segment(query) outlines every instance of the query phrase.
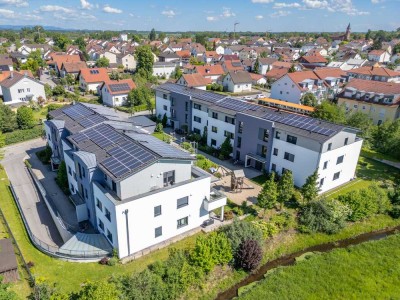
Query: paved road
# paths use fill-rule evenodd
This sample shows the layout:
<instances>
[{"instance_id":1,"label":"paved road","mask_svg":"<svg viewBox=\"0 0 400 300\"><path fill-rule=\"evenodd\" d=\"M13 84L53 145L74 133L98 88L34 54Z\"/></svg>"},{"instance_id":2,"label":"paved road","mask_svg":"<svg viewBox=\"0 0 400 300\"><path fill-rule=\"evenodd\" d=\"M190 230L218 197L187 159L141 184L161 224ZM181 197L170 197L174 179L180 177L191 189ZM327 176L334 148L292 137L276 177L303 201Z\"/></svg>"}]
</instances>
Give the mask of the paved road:
<instances>
[{"instance_id":1,"label":"paved road","mask_svg":"<svg viewBox=\"0 0 400 300\"><path fill-rule=\"evenodd\" d=\"M45 203L39 196L33 184L32 180L26 170L23 160L28 157L27 151L40 148L45 145L45 141L41 139L37 139L4 148L5 152L4 158L1 162L5 168L8 176L14 187L16 193L20 201L21 206L30 228L33 234L42 241L52 246L61 246L63 242L52 219Z\"/></svg>"}]
</instances>

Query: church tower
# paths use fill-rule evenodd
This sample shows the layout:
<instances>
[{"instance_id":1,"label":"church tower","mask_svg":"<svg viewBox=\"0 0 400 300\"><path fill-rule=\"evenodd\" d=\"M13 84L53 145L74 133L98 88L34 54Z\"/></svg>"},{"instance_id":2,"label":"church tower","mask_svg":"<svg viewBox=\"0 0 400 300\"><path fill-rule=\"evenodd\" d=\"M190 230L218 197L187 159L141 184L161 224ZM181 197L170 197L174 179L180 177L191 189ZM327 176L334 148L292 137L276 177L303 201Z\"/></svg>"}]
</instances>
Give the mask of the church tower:
<instances>
[{"instance_id":1,"label":"church tower","mask_svg":"<svg viewBox=\"0 0 400 300\"><path fill-rule=\"evenodd\" d=\"M349 23L347 27L344 39L345 41L349 41L350 39L351 30L350 23Z\"/></svg>"}]
</instances>

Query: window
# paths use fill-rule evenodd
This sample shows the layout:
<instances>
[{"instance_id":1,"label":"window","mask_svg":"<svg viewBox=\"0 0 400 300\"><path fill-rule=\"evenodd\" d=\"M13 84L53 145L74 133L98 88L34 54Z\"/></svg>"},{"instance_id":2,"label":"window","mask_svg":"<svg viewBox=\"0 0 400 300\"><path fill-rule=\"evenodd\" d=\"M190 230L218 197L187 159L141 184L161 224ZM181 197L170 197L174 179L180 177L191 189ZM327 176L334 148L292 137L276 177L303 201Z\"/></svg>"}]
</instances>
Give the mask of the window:
<instances>
[{"instance_id":1,"label":"window","mask_svg":"<svg viewBox=\"0 0 400 300\"><path fill-rule=\"evenodd\" d=\"M85 179L85 170L82 166L82 175Z\"/></svg>"},{"instance_id":2,"label":"window","mask_svg":"<svg viewBox=\"0 0 400 300\"><path fill-rule=\"evenodd\" d=\"M196 128L193 128L193 132L197 134L201 134L201 133L200 129Z\"/></svg>"},{"instance_id":3,"label":"window","mask_svg":"<svg viewBox=\"0 0 400 300\"><path fill-rule=\"evenodd\" d=\"M88 192L86 188L85 189L85 198L88 199Z\"/></svg>"},{"instance_id":4,"label":"window","mask_svg":"<svg viewBox=\"0 0 400 300\"><path fill-rule=\"evenodd\" d=\"M237 148L241 148L241 143L242 141L240 135L237 139Z\"/></svg>"},{"instance_id":5,"label":"window","mask_svg":"<svg viewBox=\"0 0 400 300\"><path fill-rule=\"evenodd\" d=\"M185 123L188 123L188 114L185 114Z\"/></svg>"},{"instance_id":6,"label":"window","mask_svg":"<svg viewBox=\"0 0 400 300\"><path fill-rule=\"evenodd\" d=\"M75 189L72 183L71 185L71 189L72 193L75 193Z\"/></svg>"},{"instance_id":7,"label":"window","mask_svg":"<svg viewBox=\"0 0 400 300\"><path fill-rule=\"evenodd\" d=\"M286 172L290 172L290 170L285 168L282 168L282 175Z\"/></svg>"},{"instance_id":8,"label":"window","mask_svg":"<svg viewBox=\"0 0 400 300\"><path fill-rule=\"evenodd\" d=\"M323 167L323 169L326 169L328 165L328 161L325 161Z\"/></svg>"},{"instance_id":9,"label":"window","mask_svg":"<svg viewBox=\"0 0 400 300\"><path fill-rule=\"evenodd\" d=\"M215 133L219 132L218 131L218 128L216 126L212 126L212 127L211 131Z\"/></svg>"},{"instance_id":10,"label":"window","mask_svg":"<svg viewBox=\"0 0 400 300\"><path fill-rule=\"evenodd\" d=\"M347 145L348 143L348 138L345 138L344 143L344 145Z\"/></svg>"},{"instance_id":11,"label":"window","mask_svg":"<svg viewBox=\"0 0 400 300\"><path fill-rule=\"evenodd\" d=\"M324 182L324 178L323 178L321 179L320 180L319 186L321 186L319 187L323 186Z\"/></svg>"},{"instance_id":12,"label":"window","mask_svg":"<svg viewBox=\"0 0 400 300\"><path fill-rule=\"evenodd\" d=\"M332 143L329 143L328 146L328 150L329 152L332 148Z\"/></svg>"},{"instance_id":13,"label":"window","mask_svg":"<svg viewBox=\"0 0 400 300\"><path fill-rule=\"evenodd\" d=\"M277 172L276 171L276 164L272 164L271 167L271 171Z\"/></svg>"},{"instance_id":14,"label":"window","mask_svg":"<svg viewBox=\"0 0 400 300\"><path fill-rule=\"evenodd\" d=\"M276 148L273 149L273 154L274 156L278 156L278 149Z\"/></svg>"},{"instance_id":15,"label":"window","mask_svg":"<svg viewBox=\"0 0 400 300\"><path fill-rule=\"evenodd\" d=\"M188 102L185 102L185 111L188 111Z\"/></svg>"},{"instance_id":16,"label":"window","mask_svg":"<svg viewBox=\"0 0 400 300\"><path fill-rule=\"evenodd\" d=\"M193 106L194 109L201 110L201 105L199 104L194 103Z\"/></svg>"},{"instance_id":17,"label":"window","mask_svg":"<svg viewBox=\"0 0 400 300\"><path fill-rule=\"evenodd\" d=\"M30 92L30 88L27 88L27 92Z\"/></svg>"},{"instance_id":18,"label":"window","mask_svg":"<svg viewBox=\"0 0 400 300\"><path fill-rule=\"evenodd\" d=\"M284 159L289 161L294 162L295 155L294 157L294 155L287 152L285 152L284 155Z\"/></svg>"},{"instance_id":19,"label":"window","mask_svg":"<svg viewBox=\"0 0 400 300\"><path fill-rule=\"evenodd\" d=\"M244 123L241 121L239 121L238 132L238 133L242 133L243 131L243 127Z\"/></svg>"},{"instance_id":20,"label":"window","mask_svg":"<svg viewBox=\"0 0 400 300\"><path fill-rule=\"evenodd\" d=\"M225 130L224 132L224 136L226 137L230 137L228 138L232 139L234 138L234 134Z\"/></svg>"},{"instance_id":21,"label":"window","mask_svg":"<svg viewBox=\"0 0 400 300\"><path fill-rule=\"evenodd\" d=\"M216 146L216 140L215 139L211 139L211 146Z\"/></svg>"},{"instance_id":22,"label":"window","mask_svg":"<svg viewBox=\"0 0 400 300\"><path fill-rule=\"evenodd\" d=\"M156 238L162 235L162 226L155 228L155 238Z\"/></svg>"},{"instance_id":23,"label":"window","mask_svg":"<svg viewBox=\"0 0 400 300\"><path fill-rule=\"evenodd\" d=\"M107 219L111 222L111 215L110 211L106 208L105 209L105 215Z\"/></svg>"},{"instance_id":24,"label":"window","mask_svg":"<svg viewBox=\"0 0 400 300\"><path fill-rule=\"evenodd\" d=\"M289 143L294 144L296 145L297 141L297 137L291 136L292 135L287 135L287 140L285 140Z\"/></svg>"},{"instance_id":25,"label":"window","mask_svg":"<svg viewBox=\"0 0 400 300\"><path fill-rule=\"evenodd\" d=\"M201 118L197 116L194 116L194 121L198 123L201 123Z\"/></svg>"},{"instance_id":26,"label":"window","mask_svg":"<svg viewBox=\"0 0 400 300\"><path fill-rule=\"evenodd\" d=\"M188 225L188 217L184 217L184 218L177 220L177 228L180 228L185 226Z\"/></svg>"},{"instance_id":27,"label":"window","mask_svg":"<svg viewBox=\"0 0 400 300\"><path fill-rule=\"evenodd\" d=\"M103 207L102 204L102 203L97 197L96 199L96 205L101 212Z\"/></svg>"},{"instance_id":28,"label":"window","mask_svg":"<svg viewBox=\"0 0 400 300\"><path fill-rule=\"evenodd\" d=\"M108 240L112 243L113 242L113 238L111 233L107 228L107 236Z\"/></svg>"},{"instance_id":29,"label":"window","mask_svg":"<svg viewBox=\"0 0 400 300\"><path fill-rule=\"evenodd\" d=\"M177 207L178 209L188 205L188 196L185 197L177 199Z\"/></svg>"},{"instance_id":30,"label":"window","mask_svg":"<svg viewBox=\"0 0 400 300\"><path fill-rule=\"evenodd\" d=\"M154 217L156 217L160 215L161 215L161 205L157 205L159 206L155 206L154 209Z\"/></svg>"},{"instance_id":31,"label":"window","mask_svg":"<svg viewBox=\"0 0 400 300\"><path fill-rule=\"evenodd\" d=\"M167 94L163 94L163 99L168 99L168 95Z\"/></svg>"},{"instance_id":32,"label":"window","mask_svg":"<svg viewBox=\"0 0 400 300\"><path fill-rule=\"evenodd\" d=\"M280 132L278 131L276 131L275 137L276 139L280 139Z\"/></svg>"},{"instance_id":33,"label":"window","mask_svg":"<svg viewBox=\"0 0 400 300\"><path fill-rule=\"evenodd\" d=\"M235 119L227 116L225 116L225 122L231 124L235 125L233 124L235 124Z\"/></svg>"},{"instance_id":34,"label":"window","mask_svg":"<svg viewBox=\"0 0 400 300\"><path fill-rule=\"evenodd\" d=\"M168 110L167 105L163 105L163 108L166 112Z\"/></svg>"},{"instance_id":35,"label":"window","mask_svg":"<svg viewBox=\"0 0 400 300\"><path fill-rule=\"evenodd\" d=\"M99 227L103 232L104 230L104 223L99 219L98 218Z\"/></svg>"},{"instance_id":36,"label":"window","mask_svg":"<svg viewBox=\"0 0 400 300\"><path fill-rule=\"evenodd\" d=\"M174 170L172 171L164 172L163 175L163 179L164 187L171 185L175 183L175 172Z\"/></svg>"},{"instance_id":37,"label":"window","mask_svg":"<svg viewBox=\"0 0 400 300\"><path fill-rule=\"evenodd\" d=\"M335 164L339 164L343 163L344 158L343 154L341 157L340 155L337 159L337 163Z\"/></svg>"},{"instance_id":38,"label":"window","mask_svg":"<svg viewBox=\"0 0 400 300\"><path fill-rule=\"evenodd\" d=\"M70 166L68 166L68 172L72 177L72 171Z\"/></svg>"},{"instance_id":39,"label":"window","mask_svg":"<svg viewBox=\"0 0 400 300\"><path fill-rule=\"evenodd\" d=\"M78 168L79 178L82 179L82 172L80 163L78 163Z\"/></svg>"},{"instance_id":40,"label":"window","mask_svg":"<svg viewBox=\"0 0 400 300\"><path fill-rule=\"evenodd\" d=\"M115 182L113 180L112 183L112 190L115 192L117 192L117 187Z\"/></svg>"},{"instance_id":41,"label":"window","mask_svg":"<svg viewBox=\"0 0 400 300\"><path fill-rule=\"evenodd\" d=\"M267 147L265 145L257 144L257 155L259 155L264 158L266 157L267 153Z\"/></svg>"},{"instance_id":42,"label":"window","mask_svg":"<svg viewBox=\"0 0 400 300\"><path fill-rule=\"evenodd\" d=\"M333 180L337 180L340 176L340 172L336 172L333 176Z\"/></svg>"},{"instance_id":43,"label":"window","mask_svg":"<svg viewBox=\"0 0 400 300\"><path fill-rule=\"evenodd\" d=\"M259 128L259 134L258 138L263 141L268 142L269 134L269 130L267 129Z\"/></svg>"},{"instance_id":44,"label":"window","mask_svg":"<svg viewBox=\"0 0 400 300\"><path fill-rule=\"evenodd\" d=\"M212 118L217 119L218 119L218 113L214 112L212 112Z\"/></svg>"}]
</instances>

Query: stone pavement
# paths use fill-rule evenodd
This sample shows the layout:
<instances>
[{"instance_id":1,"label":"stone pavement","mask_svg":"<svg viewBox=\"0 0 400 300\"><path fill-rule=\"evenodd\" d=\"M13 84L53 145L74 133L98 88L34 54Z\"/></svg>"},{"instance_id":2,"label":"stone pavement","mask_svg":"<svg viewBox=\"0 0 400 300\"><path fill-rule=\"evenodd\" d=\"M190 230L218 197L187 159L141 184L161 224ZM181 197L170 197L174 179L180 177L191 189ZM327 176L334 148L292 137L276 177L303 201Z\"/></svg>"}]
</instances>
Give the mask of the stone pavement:
<instances>
[{"instance_id":1,"label":"stone pavement","mask_svg":"<svg viewBox=\"0 0 400 300\"><path fill-rule=\"evenodd\" d=\"M20 205L27 221L30 229L35 236L43 242L51 246L60 246L63 242L45 203L38 194L34 186L31 178L27 171L23 160L28 157L27 150L38 149L45 145L45 141L41 139L36 139L30 141L10 146L4 148L5 152L4 158L1 162L5 169L9 179L13 185L16 194L20 201Z\"/></svg>"}]
</instances>

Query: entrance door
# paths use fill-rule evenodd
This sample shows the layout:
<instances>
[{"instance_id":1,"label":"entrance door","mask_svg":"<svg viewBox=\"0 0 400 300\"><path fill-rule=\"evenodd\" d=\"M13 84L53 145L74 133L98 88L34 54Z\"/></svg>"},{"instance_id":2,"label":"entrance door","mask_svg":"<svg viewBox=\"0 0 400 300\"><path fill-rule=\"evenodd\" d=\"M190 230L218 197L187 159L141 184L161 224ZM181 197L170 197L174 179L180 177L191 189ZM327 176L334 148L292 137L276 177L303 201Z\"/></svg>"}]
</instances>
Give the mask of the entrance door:
<instances>
[{"instance_id":1,"label":"entrance door","mask_svg":"<svg viewBox=\"0 0 400 300\"><path fill-rule=\"evenodd\" d=\"M174 121L171 120L170 122L172 129L175 129L174 125Z\"/></svg>"},{"instance_id":2,"label":"entrance door","mask_svg":"<svg viewBox=\"0 0 400 300\"><path fill-rule=\"evenodd\" d=\"M236 160L240 160L240 151L236 151Z\"/></svg>"},{"instance_id":3,"label":"entrance door","mask_svg":"<svg viewBox=\"0 0 400 300\"><path fill-rule=\"evenodd\" d=\"M253 167L257 170L261 171L263 166L263 163L259 161L255 161L255 166Z\"/></svg>"}]
</instances>

